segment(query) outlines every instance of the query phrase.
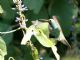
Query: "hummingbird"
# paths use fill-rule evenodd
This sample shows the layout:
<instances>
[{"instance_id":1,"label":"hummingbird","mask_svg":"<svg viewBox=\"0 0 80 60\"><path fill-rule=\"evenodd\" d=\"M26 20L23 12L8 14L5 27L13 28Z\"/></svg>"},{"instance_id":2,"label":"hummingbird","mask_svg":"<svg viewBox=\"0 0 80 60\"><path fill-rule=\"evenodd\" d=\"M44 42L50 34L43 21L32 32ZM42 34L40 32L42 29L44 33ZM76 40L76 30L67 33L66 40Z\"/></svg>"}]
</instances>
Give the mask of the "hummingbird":
<instances>
[{"instance_id":1,"label":"hummingbird","mask_svg":"<svg viewBox=\"0 0 80 60\"><path fill-rule=\"evenodd\" d=\"M66 45L70 47L70 45L66 39L64 35L60 25L58 20L56 16L53 16L51 20L50 18L50 20L52 27L55 27L54 28L59 30L59 37L58 35L57 40ZM55 26L53 26L53 25L54 25Z\"/></svg>"}]
</instances>

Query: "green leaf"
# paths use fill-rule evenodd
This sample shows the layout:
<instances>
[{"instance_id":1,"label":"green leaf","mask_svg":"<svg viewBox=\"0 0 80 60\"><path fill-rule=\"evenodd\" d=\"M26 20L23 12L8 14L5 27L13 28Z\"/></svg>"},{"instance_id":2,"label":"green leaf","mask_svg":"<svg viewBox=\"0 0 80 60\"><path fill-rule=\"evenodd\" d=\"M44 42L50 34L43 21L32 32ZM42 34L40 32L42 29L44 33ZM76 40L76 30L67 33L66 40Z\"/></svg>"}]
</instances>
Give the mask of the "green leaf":
<instances>
[{"instance_id":1,"label":"green leaf","mask_svg":"<svg viewBox=\"0 0 80 60\"><path fill-rule=\"evenodd\" d=\"M76 33L80 33L80 22L76 24L75 25L76 30L75 28L76 32Z\"/></svg>"},{"instance_id":2,"label":"green leaf","mask_svg":"<svg viewBox=\"0 0 80 60\"><path fill-rule=\"evenodd\" d=\"M46 8L44 7L43 7L38 14L33 13L33 11L27 11L27 13L26 14L28 19L31 20L44 19L48 19L48 13ZM43 15L43 13L44 13L44 14Z\"/></svg>"},{"instance_id":3,"label":"green leaf","mask_svg":"<svg viewBox=\"0 0 80 60\"><path fill-rule=\"evenodd\" d=\"M10 8L12 8L9 1L7 0L0 0L0 3L4 11L3 15L2 13L3 22L10 24L14 19L15 16L15 12Z\"/></svg>"},{"instance_id":4,"label":"green leaf","mask_svg":"<svg viewBox=\"0 0 80 60\"><path fill-rule=\"evenodd\" d=\"M54 15L55 17L55 15L59 17L59 19L58 19L62 28L65 35L68 35L70 33L70 29L72 22L72 18L73 16L77 16L78 10L77 6L73 3L72 2L71 0L66 1L68 0L59 0L61 1L57 0L53 0L53 3L51 7L50 8L49 12L51 17Z\"/></svg>"},{"instance_id":5,"label":"green leaf","mask_svg":"<svg viewBox=\"0 0 80 60\"><path fill-rule=\"evenodd\" d=\"M38 14L42 7L44 2L44 0L25 0L23 1L26 7L27 6L31 11L32 9L34 13Z\"/></svg>"},{"instance_id":6,"label":"green leaf","mask_svg":"<svg viewBox=\"0 0 80 60\"><path fill-rule=\"evenodd\" d=\"M52 41L45 35L41 29L36 29L35 31L36 35L35 33L34 35L41 44L46 47L52 47L52 45L54 45Z\"/></svg>"},{"instance_id":7,"label":"green leaf","mask_svg":"<svg viewBox=\"0 0 80 60\"><path fill-rule=\"evenodd\" d=\"M54 58L46 57L44 57L43 60L56 60Z\"/></svg>"},{"instance_id":8,"label":"green leaf","mask_svg":"<svg viewBox=\"0 0 80 60\"><path fill-rule=\"evenodd\" d=\"M0 39L0 58L2 58L7 54L6 44L5 43L3 39L2 38L1 36ZM1 59L1 60L2 60L3 59Z\"/></svg>"},{"instance_id":9,"label":"green leaf","mask_svg":"<svg viewBox=\"0 0 80 60\"><path fill-rule=\"evenodd\" d=\"M31 51L30 46L26 47L28 46L24 46L20 45L16 46L12 44L11 44L9 45L8 46L8 50L7 48L8 53L5 59L6 60L7 60L11 57L12 57L16 60L27 60L25 59L29 60L33 60L33 58L31 54ZM10 60L12 60L11 58Z\"/></svg>"},{"instance_id":10,"label":"green leaf","mask_svg":"<svg viewBox=\"0 0 80 60\"><path fill-rule=\"evenodd\" d=\"M12 29L10 26L10 25L4 23L0 23L0 32L5 32ZM6 43L7 44L9 44L12 40L12 35L13 37L12 33L10 34L8 34L2 35L2 37Z\"/></svg>"},{"instance_id":11,"label":"green leaf","mask_svg":"<svg viewBox=\"0 0 80 60\"><path fill-rule=\"evenodd\" d=\"M21 56L22 53L20 49L17 47L11 44L7 46L7 54L5 58L5 60L10 60L8 59L12 60L9 58L12 57L15 59L15 57L20 56Z\"/></svg>"}]
</instances>

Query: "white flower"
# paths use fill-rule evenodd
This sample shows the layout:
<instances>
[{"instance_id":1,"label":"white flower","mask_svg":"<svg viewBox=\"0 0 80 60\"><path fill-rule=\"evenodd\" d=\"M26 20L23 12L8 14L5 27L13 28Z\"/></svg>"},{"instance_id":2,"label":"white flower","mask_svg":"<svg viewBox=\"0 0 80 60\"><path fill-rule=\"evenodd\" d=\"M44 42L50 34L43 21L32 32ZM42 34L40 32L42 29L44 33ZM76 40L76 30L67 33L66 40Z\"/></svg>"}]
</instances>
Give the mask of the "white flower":
<instances>
[{"instance_id":1,"label":"white flower","mask_svg":"<svg viewBox=\"0 0 80 60\"><path fill-rule=\"evenodd\" d=\"M19 17L16 17L15 23L16 22L17 22L21 20Z\"/></svg>"},{"instance_id":2,"label":"white flower","mask_svg":"<svg viewBox=\"0 0 80 60\"><path fill-rule=\"evenodd\" d=\"M25 8L22 4L20 7L19 5L19 10L22 11L27 11L28 10L26 6Z\"/></svg>"}]
</instances>

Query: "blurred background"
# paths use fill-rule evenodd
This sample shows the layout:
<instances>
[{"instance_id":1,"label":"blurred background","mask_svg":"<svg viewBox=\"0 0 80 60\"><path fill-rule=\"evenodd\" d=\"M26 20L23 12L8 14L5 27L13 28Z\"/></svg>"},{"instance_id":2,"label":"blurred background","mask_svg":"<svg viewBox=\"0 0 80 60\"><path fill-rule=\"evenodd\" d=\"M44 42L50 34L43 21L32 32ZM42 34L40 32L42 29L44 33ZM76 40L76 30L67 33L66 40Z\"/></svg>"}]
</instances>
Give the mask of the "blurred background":
<instances>
[{"instance_id":1,"label":"blurred background","mask_svg":"<svg viewBox=\"0 0 80 60\"><path fill-rule=\"evenodd\" d=\"M27 25L28 26L30 26L32 24L31 21L36 21L34 20L42 19L44 20L52 18L52 16L57 16L61 26L64 34L68 42L70 43L71 47L72 48L70 48L59 42L57 43L58 53L60 54L61 58L61 60L80 60L80 0L22 0L24 5L28 8L28 11L25 11L23 12L28 20ZM21 40L23 36L22 30L20 30L13 33L7 34L0 34L1 38L2 37L6 44L7 48L7 55L5 56L5 60L8 60L9 57L13 57L16 60L33 60L33 58L31 54L31 50L30 47L20 45L21 41ZM13 10L12 8L15 8L15 5L12 0L0 0L0 30L1 32L6 31L8 31L16 28L19 27L18 23L15 22L16 18L17 15L18 17L17 10ZM55 57L50 48L46 48L41 45L36 39L35 41L33 37L32 39L31 39L34 45L38 50L40 55L40 59L43 60L55 60ZM3 48L4 50L4 47Z\"/></svg>"}]
</instances>

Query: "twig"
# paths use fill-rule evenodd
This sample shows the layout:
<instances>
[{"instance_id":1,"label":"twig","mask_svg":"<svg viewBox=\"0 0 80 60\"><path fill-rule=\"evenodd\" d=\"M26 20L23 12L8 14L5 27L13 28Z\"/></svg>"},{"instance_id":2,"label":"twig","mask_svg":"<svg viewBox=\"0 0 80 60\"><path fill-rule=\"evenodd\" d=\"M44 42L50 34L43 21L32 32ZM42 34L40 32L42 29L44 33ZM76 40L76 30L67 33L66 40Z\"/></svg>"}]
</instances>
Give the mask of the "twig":
<instances>
[{"instance_id":1,"label":"twig","mask_svg":"<svg viewBox=\"0 0 80 60\"><path fill-rule=\"evenodd\" d=\"M5 32L0 32L0 34L5 34L12 33L16 31L21 29L22 28L17 28L17 29Z\"/></svg>"}]
</instances>

